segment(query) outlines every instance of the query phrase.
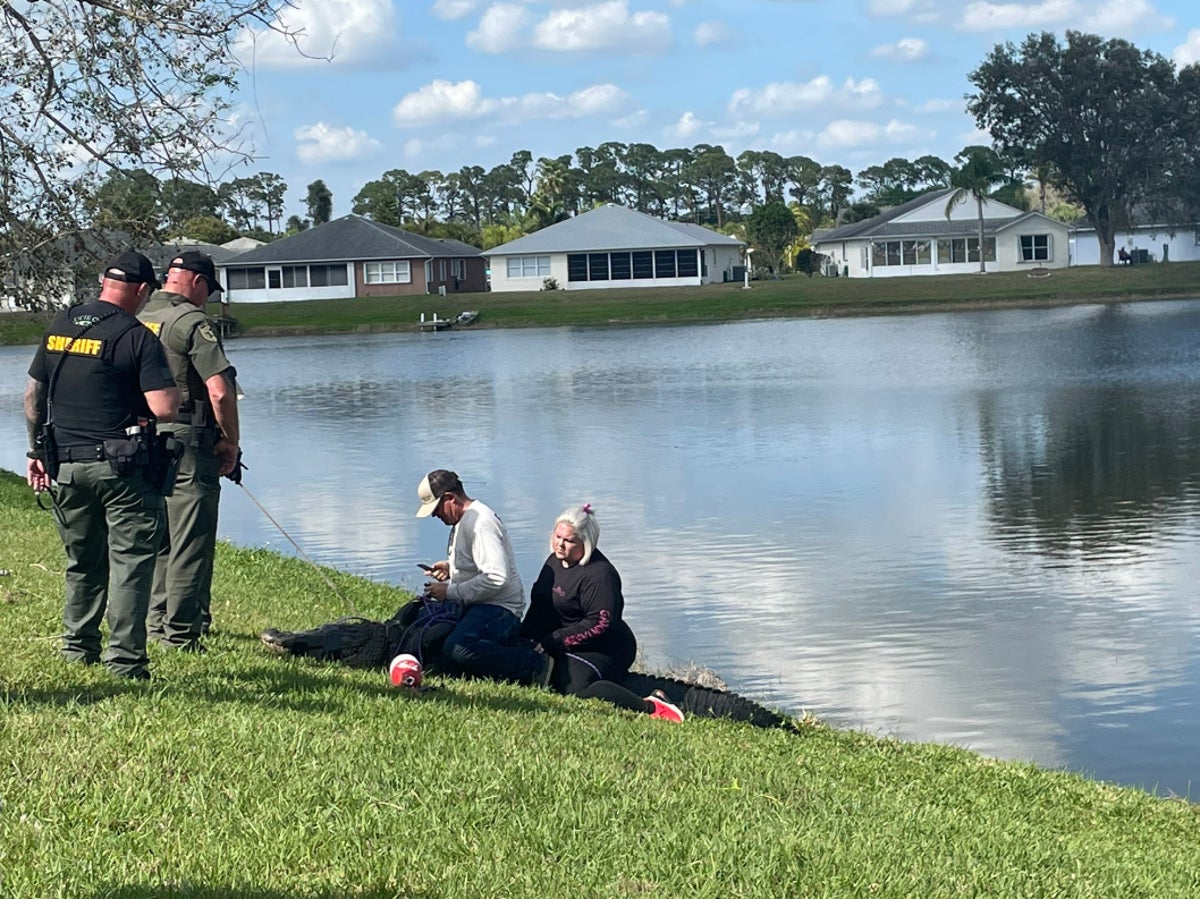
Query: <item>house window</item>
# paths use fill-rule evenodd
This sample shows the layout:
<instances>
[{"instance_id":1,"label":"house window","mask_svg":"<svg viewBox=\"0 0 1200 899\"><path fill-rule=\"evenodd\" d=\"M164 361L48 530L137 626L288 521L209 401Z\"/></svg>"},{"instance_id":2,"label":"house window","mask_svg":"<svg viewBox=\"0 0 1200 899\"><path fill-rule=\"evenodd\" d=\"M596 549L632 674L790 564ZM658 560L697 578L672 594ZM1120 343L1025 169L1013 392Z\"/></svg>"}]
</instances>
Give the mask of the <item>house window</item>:
<instances>
[{"instance_id":1,"label":"house window","mask_svg":"<svg viewBox=\"0 0 1200 899\"><path fill-rule=\"evenodd\" d=\"M1049 234L1037 234L1033 235L1020 235L1020 262L1043 262L1051 260L1051 238Z\"/></svg>"},{"instance_id":2,"label":"house window","mask_svg":"<svg viewBox=\"0 0 1200 899\"><path fill-rule=\"evenodd\" d=\"M593 253L588 255L589 280L594 281L604 281L609 280L608 259L608 253Z\"/></svg>"},{"instance_id":3,"label":"house window","mask_svg":"<svg viewBox=\"0 0 1200 899\"><path fill-rule=\"evenodd\" d=\"M938 264L966 263L966 244L964 239L939 239L938 244Z\"/></svg>"},{"instance_id":4,"label":"house window","mask_svg":"<svg viewBox=\"0 0 1200 899\"><path fill-rule=\"evenodd\" d=\"M696 277L699 273L699 264L696 250L679 250L677 253L677 273L679 278Z\"/></svg>"},{"instance_id":5,"label":"house window","mask_svg":"<svg viewBox=\"0 0 1200 899\"><path fill-rule=\"evenodd\" d=\"M655 277L660 279L665 278L676 278L676 264L675 251L671 250L660 250L654 252L655 272Z\"/></svg>"},{"instance_id":6,"label":"house window","mask_svg":"<svg viewBox=\"0 0 1200 899\"><path fill-rule=\"evenodd\" d=\"M252 268L233 268L227 269L228 284L231 291L241 289L262 289L266 287L266 273L264 267L256 267Z\"/></svg>"},{"instance_id":7,"label":"house window","mask_svg":"<svg viewBox=\"0 0 1200 899\"><path fill-rule=\"evenodd\" d=\"M348 283L346 265L309 265L309 284L314 287L329 286L344 286Z\"/></svg>"},{"instance_id":8,"label":"house window","mask_svg":"<svg viewBox=\"0 0 1200 899\"><path fill-rule=\"evenodd\" d=\"M308 271L307 266L284 266L281 270L282 287L286 289L289 288L302 288L308 286Z\"/></svg>"},{"instance_id":9,"label":"house window","mask_svg":"<svg viewBox=\"0 0 1200 899\"><path fill-rule=\"evenodd\" d=\"M979 242L978 238L971 238L967 240L967 258L969 262L979 263ZM995 261L996 256L995 247L995 238L985 238L984 245L984 261Z\"/></svg>"},{"instance_id":10,"label":"house window","mask_svg":"<svg viewBox=\"0 0 1200 899\"><path fill-rule=\"evenodd\" d=\"M871 260L875 267L926 264L930 262L931 248L927 241L890 241L874 243L871 248L872 255Z\"/></svg>"},{"instance_id":11,"label":"house window","mask_svg":"<svg viewBox=\"0 0 1200 899\"><path fill-rule=\"evenodd\" d=\"M507 265L507 276L512 279L521 278L542 278L550 276L551 272L550 263L550 256L541 256L508 257L506 261Z\"/></svg>"},{"instance_id":12,"label":"house window","mask_svg":"<svg viewBox=\"0 0 1200 899\"><path fill-rule=\"evenodd\" d=\"M378 262L369 262L364 264L364 279L366 284L382 284L411 283L411 262L406 260Z\"/></svg>"},{"instance_id":13,"label":"house window","mask_svg":"<svg viewBox=\"0 0 1200 899\"><path fill-rule=\"evenodd\" d=\"M588 280L588 260L586 254L569 254L567 258L568 274L568 281L583 282Z\"/></svg>"},{"instance_id":14,"label":"house window","mask_svg":"<svg viewBox=\"0 0 1200 899\"><path fill-rule=\"evenodd\" d=\"M610 260L611 276L612 280L630 280L632 276L631 259L630 252L610 253Z\"/></svg>"},{"instance_id":15,"label":"house window","mask_svg":"<svg viewBox=\"0 0 1200 899\"><path fill-rule=\"evenodd\" d=\"M927 265L931 263L931 246L929 241L910 241L903 241L901 249L903 265Z\"/></svg>"},{"instance_id":16,"label":"house window","mask_svg":"<svg viewBox=\"0 0 1200 899\"><path fill-rule=\"evenodd\" d=\"M281 288L281 270L277 268L267 269L267 280L269 289L276 290Z\"/></svg>"},{"instance_id":17,"label":"house window","mask_svg":"<svg viewBox=\"0 0 1200 899\"><path fill-rule=\"evenodd\" d=\"M632 270L634 279L650 279L654 277L653 258L653 254L648 251L637 251L632 253Z\"/></svg>"},{"instance_id":18,"label":"house window","mask_svg":"<svg viewBox=\"0 0 1200 899\"><path fill-rule=\"evenodd\" d=\"M939 264L979 262L979 238L956 238L954 239L939 239L937 243ZM994 237L987 237L984 241L984 261L996 261L996 242Z\"/></svg>"}]
</instances>

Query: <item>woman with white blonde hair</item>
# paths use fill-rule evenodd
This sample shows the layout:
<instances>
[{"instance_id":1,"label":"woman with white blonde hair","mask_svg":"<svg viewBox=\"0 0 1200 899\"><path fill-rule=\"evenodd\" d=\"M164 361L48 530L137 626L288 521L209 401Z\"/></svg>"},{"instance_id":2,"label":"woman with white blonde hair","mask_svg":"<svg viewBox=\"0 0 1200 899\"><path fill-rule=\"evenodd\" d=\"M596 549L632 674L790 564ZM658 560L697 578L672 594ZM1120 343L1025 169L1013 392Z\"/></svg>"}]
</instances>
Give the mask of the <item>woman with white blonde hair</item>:
<instances>
[{"instance_id":1,"label":"woman with white blonde hair","mask_svg":"<svg viewBox=\"0 0 1200 899\"><path fill-rule=\"evenodd\" d=\"M643 699L619 685L636 657L636 638L623 617L624 605L620 575L596 545L599 538L599 525L590 503L568 508L557 517L550 541L550 553L531 591L531 603L522 625L521 634L535 642L535 649L547 657L537 679L559 692L586 698L597 698L659 718L678 722L684 719L679 709L656 692Z\"/></svg>"}]
</instances>

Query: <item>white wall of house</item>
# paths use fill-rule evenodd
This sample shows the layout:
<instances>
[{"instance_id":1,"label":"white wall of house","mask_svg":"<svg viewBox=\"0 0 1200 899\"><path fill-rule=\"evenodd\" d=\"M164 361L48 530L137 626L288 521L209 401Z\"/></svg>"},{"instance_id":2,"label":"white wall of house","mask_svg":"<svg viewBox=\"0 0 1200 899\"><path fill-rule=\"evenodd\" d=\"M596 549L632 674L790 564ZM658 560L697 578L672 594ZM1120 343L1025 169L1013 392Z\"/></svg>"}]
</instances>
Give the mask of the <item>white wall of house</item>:
<instances>
[{"instance_id":1,"label":"white wall of house","mask_svg":"<svg viewBox=\"0 0 1200 899\"><path fill-rule=\"evenodd\" d=\"M225 301L230 304L278 302L351 298L355 297L354 284L344 286L292 289L240 289L229 292Z\"/></svg>"},{"instance_id":2,"label":"white wall of house","mask_svg":"<svg viewBox=\"0 0 1200 899\"><path fill-rule=\"evenodd\" d=\"M708 281L712 283L721 283L727 280L733 281L733 268L744 265L744 252L741 246L711 246L703 248L708 260Z\"/></svg>"},{"instance_id":3,"label":"white wall of house","mask_svg":"<svg viewBox=\"0 0 1200 899\"><path fill-rule=\"evenodd\" d=\"M352 262L335 266L345 272L346 284L314 286L310 283L292 286L284 286L295 283L295 269L309 269L305 264L276 265L251 263L246 265L232 265L218 269L219 278L227 289L221 300L232 305L242 303L258 303L351 298L355 296L355 280ZM263 269L263 286L242 286L239 269ZM334 268L333 264L311 263L322 268ZM292 270L284 277L286 268ZM304 280L311 281L306 273Z\"/></svg>"},{"instance_id":4,"label":"white wall of house","mask_svg":"<svg viewBox=\"0 0 1200 899\"><path fill-rule=\"evenodd\" d=\"M560 287L564 287L567 279L566 254L544 253L535 253L512 257L532 260L524 267L521 276L510 276L508 272L508 256L492 256L487 259L490 270L490 289L495 292L534 291L541 290L545 279L552 277L559 283Z\"/></svg>"},{"instance_id":5,"label":"white wall of house","mask_svg":"<svg viewBox=\"0 0 1200 899\"><path fill-rule=\"evenodd\" d=\"M938 221L964 221L977 222L979 218L979 211L975 198L969 197L964 201L956 204L950 208L949 219L946 215L946 198L941 198L928 202L905 214L892 219L892 223L903 223ZM989 220L1015 218L1023 214L1020 210L1008 205L985 198L983 204L983 218Z\"/></svg>"},{"instance_id":6,"label":"white wall of house","mask_svg":"<svg viewBox=\"0 0 1200 899\"><path fill-rule=\"evenodd\" d=\"M1034 268L1066 268L1070 259L1068 233L1066 225L1041 219L1034 219L987 237L995 237L996 247L995 258L985 261L986 270L999 272L1028 270ZM886 244L884 237L870 240L852 239L817 245L816 250L831 257L839 275L875 278L977 273L979 269L979 261L939 261L938 238L922 239L930 244L928 262L916 261L910 264L880 265L875 263L874 244ZM1022 237L1036 240L1036 259L1023 259ZM967 240L967 235L957 235L943 240ZM912 242L913 238L892 238L892 242Z\"/></svg>"},{"instance_id":7,"label":"white wall of house","mask_svg":"<svg viewBox=\"0 0 1200 899\"><path fill-rule=\"evenodd\" d=\"M1116 250L1122 247L1131 252L1136 249L1148 251L1152 261L1163 261L1165 246L1167 260L1172 261L1200 261L1200 226L1184 226L1176 229L1173 233L1164 226L1140 228L1116 233L1113 262L1117 261ZM1100 265L1099 242L1093 229L1084 228L1072 231L1070 237L1073 265Z\"/></svg>"},{"instance_id":8,"label":"white wall of house","mask_svg":"<svg viewBox=\"0 0 1200 899\"><path fill-rule=\"evenodd\" d=\"M609 278L601 280L571 280L568 262L568 253L540 253L491 256L489 262L491 273L491 291L496 292L533 291L542 290L545 279L553 278L561 290L589 290L636 287L640 288L698 286L707 283L724 281L727 273L731 278L733 267L742 264L740 247L698 247L705 255L707 273L678 277L626 278ZM520 274L508 272L510 258L520 269ZM640 250L639 252L656 252L653 250Z\"/></svg>"}]
</instances>

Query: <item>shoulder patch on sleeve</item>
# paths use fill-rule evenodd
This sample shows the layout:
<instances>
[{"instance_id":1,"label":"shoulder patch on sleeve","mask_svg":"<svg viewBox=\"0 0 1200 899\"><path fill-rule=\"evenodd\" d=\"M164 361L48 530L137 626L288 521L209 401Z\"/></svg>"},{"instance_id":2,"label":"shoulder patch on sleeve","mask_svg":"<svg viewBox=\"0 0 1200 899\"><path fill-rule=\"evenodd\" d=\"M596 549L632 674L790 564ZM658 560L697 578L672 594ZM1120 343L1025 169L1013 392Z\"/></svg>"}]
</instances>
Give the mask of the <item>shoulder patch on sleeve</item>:
<instances>
[{"instance_id":1,"label":"shoulder patch on sleeve","mask_svg":"<svg viewBox=\"0 0 1200 899\"><path fill-rule=\"evenodd\" d=\"M206 321L198 325L195 332L202 338L213 343L217 343L217 337L210 323Z\"/></svg>"}]
</instances>

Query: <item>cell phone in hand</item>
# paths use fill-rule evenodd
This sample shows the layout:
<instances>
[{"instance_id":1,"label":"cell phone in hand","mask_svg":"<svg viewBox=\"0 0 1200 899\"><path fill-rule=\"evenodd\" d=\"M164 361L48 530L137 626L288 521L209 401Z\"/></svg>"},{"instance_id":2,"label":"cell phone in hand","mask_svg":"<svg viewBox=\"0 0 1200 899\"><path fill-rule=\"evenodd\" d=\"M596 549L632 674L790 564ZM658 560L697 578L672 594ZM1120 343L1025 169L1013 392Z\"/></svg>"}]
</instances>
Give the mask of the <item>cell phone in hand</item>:
<instances>
[{"instance_id":1,"label":"cell phone in hand","mask_svg":"<svg viewBox=\"0 0 1200 899\"><path fill-rule=\"evenodd\" d=\"M423 563L417 563L420 568L427 573L432 573L434 570L433 566Z\"/></svg>"}]
</instances>

